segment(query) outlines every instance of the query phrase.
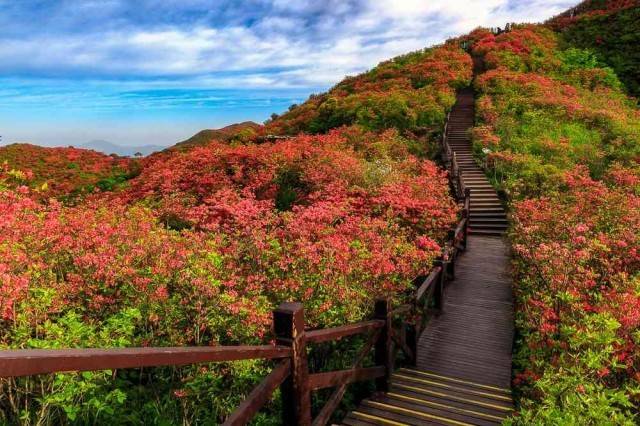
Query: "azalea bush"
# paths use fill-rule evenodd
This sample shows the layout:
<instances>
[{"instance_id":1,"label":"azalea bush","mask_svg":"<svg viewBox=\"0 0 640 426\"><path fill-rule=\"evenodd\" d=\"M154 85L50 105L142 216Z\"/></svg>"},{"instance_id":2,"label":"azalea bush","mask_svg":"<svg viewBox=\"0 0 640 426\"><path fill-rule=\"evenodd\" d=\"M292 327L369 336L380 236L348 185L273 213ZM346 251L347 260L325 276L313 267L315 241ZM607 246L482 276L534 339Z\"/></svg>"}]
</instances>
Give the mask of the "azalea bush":
<instances>
[{"instance_id":1,"label":"azalea bush","mask_svg":"<svg viewBox=\"0 0 640 426\"><path fill-rule=\"evenodd\" d=\"M629 186L607 186L588 177L584 169L566 175L567 187L563 194L522 201L514 205L514 226L510 235L514 245L517 285L515 289L519 305L517 320L520 341L515 358L521 369L515 380L527 397L523 399L518 421L525 424L542 423L634 424L640 388L640 374L637 370L640 354L638 343L640 327L640 234L640 201L637 174L619 169L612 178L617 182L626 173Z\"/></svg>"}]
</instances>

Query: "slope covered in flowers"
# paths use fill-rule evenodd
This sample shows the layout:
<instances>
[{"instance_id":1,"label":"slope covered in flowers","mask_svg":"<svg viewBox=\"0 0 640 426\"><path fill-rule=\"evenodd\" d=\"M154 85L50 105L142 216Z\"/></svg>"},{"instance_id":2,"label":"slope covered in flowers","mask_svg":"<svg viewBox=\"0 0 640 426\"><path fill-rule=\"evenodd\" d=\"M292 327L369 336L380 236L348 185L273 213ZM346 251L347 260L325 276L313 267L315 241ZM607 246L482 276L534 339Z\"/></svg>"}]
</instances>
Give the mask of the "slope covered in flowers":
<instances>
[{"instance_id":1,"label":"slope covered in flowers","mask_svg":"<svg viewBox=\"0 0 640 426\"><path fill-rule=\"evenodd\" d=\"M422 135L440 131L444 122L446 111L455 103L455 89L468 85L472 75L471 58L453 42L441 46L410 53L382 63L370 71L355 77L348 77L325 94L311 96L307 102L290 108L288 112L269 121L262 132L269 134L296 134L301 131L309 133L322 133L339 126L356 125L368 130L377 131L392 127L403 133L414 133Z\"/></svg>"},{"instance_id":2,"label":"slope covered in flowers","mask_svg":"<svg viewBox=\"0 0 640 426\"><path fill-rule=\"evenodd\" d=\"M509 196L513 223L510 235L514 248L515 286L519 335L515 359L517 370L516 382L521 393L519 414L514 421L521 424L634 424L639 404L637 397L640 386L638 333L640 329L640 256L639 247L640 211L640 114L635 99L628 98L614 72L593 52L568 45L562 36L543 26L517 26L510 32L499 35L478 31L471 35L473 53L484 60L487 71L477 77L477 123L473 134L476 154L494 180Z\"/></svg>"},{"instance_id":3,"label":"slope covered in flowers","mask_svg":"<svg viewBox=\"0 0 640 426\"><path fill-rule=\"evenodd\" d=\"M215 141L185 150L177 149L142 159L140 174L113 192L98 193L70 205L45 196L23 184L17 171L5 167L0 174L0 346L16 348L205 345L265 343L271 341L270 312L283 300L302 300L309 327L322 327L357 321L370 315L374 298L385 295L401 300L415 277L428 271L458 213L450 197L447 177L434 163L419 155L435 144L429 135L440 131L448 107L453 103L455 87L471 77L471 61L462 50L447 46L411 55L426 60L404 60L392 66L394 73L347 80L377 87L374 94L361 87L351 104L361 103L357 120L324 121L318 135L302 134L277 143L243 144ZM38 424L92 424L203 423L221 421L271 368L262 361L167 369L69 374L0 382L0 422ZM68 194L85 172L67 179L57 167L36 172L39 179L59 179L69 185L59 188L61 194ZM296 126L286 124L289 133L313 129L299 117ZM443 67L451 70L456 81L433 80ZM260 421L273 424L277 404L268 407ZM311 102L300 107L314 114L329 107ZM55 164L63 167L73 151L61 150ZM372 126L380 108L388 108L390 116ZM271 124L285 126L284 118ZM343 357L351 359L347 346ZM89 157L85 167L94 167Z\"/></svg>"},{"instance_id":4,"label":"slope covered in flowers","mask_svg":"<svg viewBox=\"0 0 640 426\"><path fill-rule=\"evenodd\" d=\"M93 192L97 190L111 190L136 174L138 169L136 161L130 159L107 155L91 150L72 148L49 148L26 144L14 144L0 147L0 167L10 170L14 170L11 181L15 183L23 183L39 190L43 197L72 197Z\"/></svg>"}]
</instances>

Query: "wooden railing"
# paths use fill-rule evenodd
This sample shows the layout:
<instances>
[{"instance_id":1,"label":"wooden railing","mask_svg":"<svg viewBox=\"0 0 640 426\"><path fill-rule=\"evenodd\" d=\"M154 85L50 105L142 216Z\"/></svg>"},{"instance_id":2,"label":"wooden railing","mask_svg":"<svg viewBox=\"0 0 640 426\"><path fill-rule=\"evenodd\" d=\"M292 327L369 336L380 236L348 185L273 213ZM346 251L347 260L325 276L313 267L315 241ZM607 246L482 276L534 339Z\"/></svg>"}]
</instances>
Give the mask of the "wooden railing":
<instances>
[{"instance_id":1,"label":"wooden railing","mask_svg":"<svg viewBox=\"0 0 640 426\"><path fill-rule=\"evenodd\" d=\"M459 173L450 175L457 197L461 187L464 201L460 220L455 228L451 229L441 254L427 274L416 278L414 282L415 289L405 299L407 303L394 307L390 299L376 300L371 320L330 328L314 330L306 330L303 306L297 302L282 303L273 313L274 345L252 346L121 348L101 349L12 350L0 351L0 378L12 378L40 374L77 371L89 371L196 364L255 359L277 361L274 368L225 421L225 425L246 425L270 399L276 389L280 387L282 406L282 423L288 425L325 425L339 405L349 384L360 381L375 380L377 391L386 391L400 351L408 362L414 364L417 356L417 343L430 317L442 309L445 284L455 276L455 264L458 254L466 249L468 219L470 203L469 190L460 186ZM308 355L311 345L335 341L357 335L366 335L364 343L348 369L336 371L309 373ZM336 388L312 420L311 392L328 388ZM446 141L446 123L443 138L443 160L451 159L448 167L457 169L456 159ZM373 354L373 366L365 367L361 366Z\"/></svg>"}]
</instances>

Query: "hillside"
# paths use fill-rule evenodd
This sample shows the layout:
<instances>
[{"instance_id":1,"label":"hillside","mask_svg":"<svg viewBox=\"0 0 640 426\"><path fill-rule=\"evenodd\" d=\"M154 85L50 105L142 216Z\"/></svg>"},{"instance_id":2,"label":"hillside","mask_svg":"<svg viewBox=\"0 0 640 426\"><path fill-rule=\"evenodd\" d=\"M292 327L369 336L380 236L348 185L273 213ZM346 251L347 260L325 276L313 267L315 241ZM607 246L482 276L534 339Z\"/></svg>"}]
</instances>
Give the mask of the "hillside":
<instances>
[{"instance_id":1,"label":"hillside","mask_svg":"<svg viewBox=\"0 0 640 426\"><path fill-rule=\"evenodd\" d=\"M214 132L206 132L169 150L141 160L142 172L119 191L92 197L74 206L39 203L35 194L26 189L0 191L0 210L7 213L0 222L0 274L6 285L0 287L0 343L6 347L104 346L159 346L261 344L271 341L271 310L285 300L303 300L307 324L312 328L339 325L368 317L374 298L384 296L402 300L416 277L430 268L458 214L445 173L423 156L426 151L435 151L448 108L454 103L455 88L471 82L471 58L453 43L399 57L356 79L349 79L333 93L339 108L330 109L331 101L318 110L321 135L301 135L276 143L253 144L241 134L261 131L255 123L244 123ZM105 424L160 422L180 424L188 417L197 423L221 423L270 366L259 360L241 364L215 364L204 368L190 366L174 370L153 369L143 374L122 369L113 374L66 375L55 400L41 404L54 378L41 376L35 388L19 380L3 388L18 404L13 407L2 399L1 420L11 423L20 417L36 420L44 415L52 424L68 422L70 409L77 421L91 423L98 415ZM270 403L263 418L272 424L279 403ZM301 131L308 123L298 113L311 107L291 111ZM351 351L347 343L340 356L346 361ZM244 143L227 143L239 133ZM353 111L357 113L345 120L334 118ZM0 174L0 182L8 182L12 175ZM292 127L282 119L272 124ZM84 404L89 399L108 405ZM154 386L138 385L149 380ZM39 330L35 339L29 330Z\"/></svg>"},{"instance_id":2,"label":"hillside","mask_svg":"<svg viewBox=\"0 0 640 426\"><path fill-rule=\"evenodd\" d=\"M382 63L370 71L354 77L348 77L325 94L313 95L305 103L293 107L284 114L269 121L266 125L263 134L292 135L300 132L321 133L337 127L354 125L368 131L379 131L386 128L397 128L402 134L431 135L440 131L446 111L451 107L455 99L455 89L465 86L471 77L471 67L470 58L453 43L406 54Z\"/></svg>"},{"instance_id":3,"label":"hillside","mask_svg":"<svg viewBox=\"0 0 640 426\"><path fill-rule=\"evenodd\" d=\"M566 43L563 32L558 34L542 26L523 25L497 36L485 31L477 31L469 37L473 53L485 63L487 71L476 78L477 104L477 123L473 133L477 158L497 187L503 189L509 200L512 223L510 237L514 252L515 291L517 300L516 324L519 332L514 361L516 368L515 382L521 393L517 424L634 424L638 410L635 390L638 383L636 370L640 349L637 343L640 270L640 234L640 112L635 99L626 96L614 71L597 54Z\"/></svg>"},{"instance_id":4,"label":"hillside","mask_svg":"<svg viewBox=\"0 0 640 426\"><path fill-rule=\"evenodd\" d=\"M244 140L250 138L255 132L259 130L262 126L254 122L247 121L245 122L233 124L219 129L206 129L199 132L187 139L178 143L167 149L168 150L187 150L194 147L205 145L214 140L223 141L227 141L237 137L240 140Z\"/></svg>"},{"instance_id":5,"label":"hillside","mask_svg":"<svg viewBox=\"0 0 640 426\"><path fill-rule=\"evenodd\" d=\"M54 197L73 198L79 195L93 192L97 190L111 190L137 173L138 168L135 162L125 158L103 154L92 150L72 148L50 148L27 144L11 144L0 148L0 166L9 171L13 170L17 172L13 176L12 181L16 184L24 184L38 190L43 197Z\"/></svg>"}]
</instances>

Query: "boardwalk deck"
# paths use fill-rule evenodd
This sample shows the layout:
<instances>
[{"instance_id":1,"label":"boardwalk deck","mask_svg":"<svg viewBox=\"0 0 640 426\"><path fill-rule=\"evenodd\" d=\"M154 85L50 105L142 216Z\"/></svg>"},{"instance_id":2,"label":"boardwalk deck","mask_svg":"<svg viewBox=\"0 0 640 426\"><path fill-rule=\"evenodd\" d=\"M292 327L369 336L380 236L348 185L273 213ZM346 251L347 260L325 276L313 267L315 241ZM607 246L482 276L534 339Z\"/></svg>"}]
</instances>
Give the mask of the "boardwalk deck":
<instances>
[{"instance_id":1,"label":"boardwalk deck","mask_svg":"<svg viewBox=\"0 0 640 426\"><path fill-rule=\"evenodd\" d=\"M505 212L496 193L472 157L468 128L473 125L473 94L469 89L458 93L458 101L451 114L448 140L459 161L465 186L471 188L470 232L466 251L459 256L456 266L456 278L446 286L442 312L430 321L418 343L416 364L414 368L397 370L392 376L389 391L366 400L343 420L344 424L354 426L381 425L488 425L501 423L513 409L510 386L512 345L514 329L511 284L509 273L509 257L506 244L501 236L507 227Z\"/></svg>"}]
</instances>

